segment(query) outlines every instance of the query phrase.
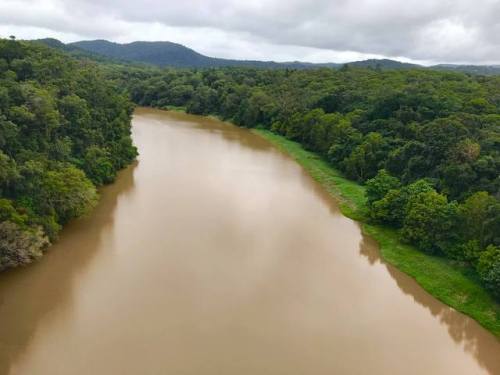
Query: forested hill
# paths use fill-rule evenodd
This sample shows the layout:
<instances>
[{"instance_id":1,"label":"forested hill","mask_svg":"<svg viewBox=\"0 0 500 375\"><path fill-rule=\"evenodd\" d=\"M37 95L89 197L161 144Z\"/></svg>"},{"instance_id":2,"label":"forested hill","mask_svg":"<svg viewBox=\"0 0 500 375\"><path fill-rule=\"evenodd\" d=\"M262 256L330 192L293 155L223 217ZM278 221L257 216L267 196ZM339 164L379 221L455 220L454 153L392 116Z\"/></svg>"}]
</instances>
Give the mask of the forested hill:
<instances>
[{"instance_id":1,"label":"forested hill","mask_svg":"<svg viewBox=\"0 0 500 375\"><path fill-rule=\"evenodd\" d=\"M137 156L130 137L130 120L133 107L125 94L108 81L94 64L73 59L53 49L34 43L0 39L0 270L28 263L42 255L44 249L56 238L59 231L66 222L89 211L97 201L96 186L112 181L118 170L130 163Z\"/></svg>"},{"instance_id":2,"label":"forested hill","mask_svg":"<svg viewBox=\"0 0 500 375\"><path fill-rule=\"evenodd\" d=\"M136 42L125 44L120 44L111 42L104 40L96 40L92 41L83 41L67 44L66 47L78 48L85 51L123 61L139 62L161 66L182 67L201 68L234 66L243 67L274 68L305 68L314 67L314 64L296 62L278 63L270 61L240 60L236 60L208 57L182 45L170 42ZM339 64L322 64L333 67Z\"/></svg>"},{"instance_id":3,"label":"forested hill","mask_svg":"<svg viewBox=\"0 0 500 375\"><path fill-rule=\"evenodd\" d=\"M126 62L144 63L164 67L168 66L173 67L198 68L221 67L287 68L296 69L306 69L326 67L335 68L340 68L346 64L332 63L284 62L245 60L236 60L208 57L182 45L169 42L136 42L125 44L120 44L103 40L83 41L66 44L54 39L42 39L38 41L48 45L71 53L77 56L83 56L98 60L105 58ZM346 63L350 66L387 70L410 69L414 68L451 71L485 75L500 75L500 66L493 65L489 66L459 65L437 65L428 67L386 59L370 59L361 61L355 61Z\"/></svg>"}]
</instances>

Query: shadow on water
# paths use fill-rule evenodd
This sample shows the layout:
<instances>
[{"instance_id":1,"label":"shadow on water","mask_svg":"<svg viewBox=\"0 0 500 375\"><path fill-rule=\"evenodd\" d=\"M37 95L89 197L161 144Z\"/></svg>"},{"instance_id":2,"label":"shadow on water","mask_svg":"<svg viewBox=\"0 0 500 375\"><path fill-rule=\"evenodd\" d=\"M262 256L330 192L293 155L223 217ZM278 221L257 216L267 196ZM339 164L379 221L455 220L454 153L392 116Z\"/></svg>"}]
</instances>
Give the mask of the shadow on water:
<instances>
[{"instance_id":1,"label":"shadow on water","mask_svg":"<svg viewBox=\"0 0 500 375\"><path fill-rule=\"evenodd\" d=\"M383 260L380 254L378 243L371 237L363 235L359 248L359 253L373 266L381 264L402 291L420 305L427 309L442 325L446 326L449 335L456 343L461 345L476 358L478 363L491 374L500 374L500 363L499 340L469 317L451 308L438 300L423 289L414 279ZM321 200L333 215L339 215L340 211L338 203L320 184L313 180L304 169L302 175L302 183Z\"/></svg>"},{"instance_id":2,"label":"shadow on water","mask_svg":"<svg viewBox=\"0 0 500 375\"><path fill-rule=\"evenodd\" d=\"M134 187L134 170L137 162L120 172L115 183L101 189L101 198L99 204L89 217L76 220L68 224L62 232L60 240L53 245L41 260L25 268L11 270L0 275L0 374L8 374L11 367L24 352L31 340L35 337L39 322L62 306L71 309L72 305L70 301L73 297L73 288L79 274L87 268L95 255L104 232L113 225L115 209L118 201L122 196L131 192ZM71 249L71 254L60 253Z\"/></svg>"},{"instance_id":3,"label":"shadow on water","mask_svg":"<svg viewBox=\"0 0 500 375\"><path fill-rule=\"evenodd\" d=\"M462 344L466 351L472 354L476 358L477 362L491 374L500 374L500 354L498 351L499 344L498 339L483 328L474 320L460 313L439 301L427 292L412 278L393 266L385 262L380 256L380 251L376 241L364 235L360 245L360 255L366 258L372 266L379 264L385 267L388 273L402 291L420 305L427 309L433 317L437 318L442 325L446 326L448 332L451 338L458 344Z\"/></svg>"},{"instance_id":4,"label":"shadow on water","mask_svg":"<svg viewBox=\"0 0 500 375\"><path fill-rule=\"evenodd\" d=\"M491 374L500 374L500 365L499 340L469 317L451 308L438 300L423 289L414 279L383 260L380 254L378 243L371 237L363 235L359 248L359 253L373 266L381 264L402 291L420 305L427 309L442 325L446 326L449 335L456 343L461 345L476 358L479 364ZM336 215L340 214L338 202L302 168L302 183L322 201L332 214Z\"/></svg>"}]
</instances>

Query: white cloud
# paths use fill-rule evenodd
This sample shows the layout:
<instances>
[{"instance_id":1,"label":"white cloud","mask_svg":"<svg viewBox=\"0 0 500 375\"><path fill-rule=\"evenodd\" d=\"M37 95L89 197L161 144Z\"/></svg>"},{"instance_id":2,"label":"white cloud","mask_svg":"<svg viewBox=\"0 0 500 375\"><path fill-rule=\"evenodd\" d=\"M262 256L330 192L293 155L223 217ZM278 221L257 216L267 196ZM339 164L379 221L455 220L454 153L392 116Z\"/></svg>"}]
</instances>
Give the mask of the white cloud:
<instances>
[{"instance_id":1,"label":"white cloud","mask_svg":"<svg viewBox=\"0 0 500 375\"><path fill-rule=\"evenodd\" d=\"M409 61L432 62L500 63L500 0L372 0L187 0L179 1L145 0L141 1L117 0L2 0L0 4L0 33L26 38L53 36L66 40L102 38L122 42L137 40L167 40L184 44L207 55L232 58L312 61L316 62L353 60L371 57L384 57L405 59Z\"/></svg>"}]
</instances>

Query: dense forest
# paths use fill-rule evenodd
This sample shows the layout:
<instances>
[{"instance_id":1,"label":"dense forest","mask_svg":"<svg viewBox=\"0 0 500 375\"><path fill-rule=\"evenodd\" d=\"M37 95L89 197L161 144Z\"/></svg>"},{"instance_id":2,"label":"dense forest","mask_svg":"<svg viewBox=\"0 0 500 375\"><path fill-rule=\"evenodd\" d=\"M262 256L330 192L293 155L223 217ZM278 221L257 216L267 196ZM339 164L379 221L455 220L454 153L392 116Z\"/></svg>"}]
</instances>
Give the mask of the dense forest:
<instances>
[{"instance_id":1,"label":"dense forest","mask_svg":"<svg viewBox=\"0 0 500 375\"><path fill-rule=\"evenodd\" d=\"M94 63L78 61L45 46L12 40L0 40L0 270L28 263L40 256L51 241L55 240L61 227L71 219L83 215L93 207L98 197L96 187L114 180L118 170L130 163L137 156L130 137L130 122L133 106L126 95L103 76L102 72Z\"/></svg>"},{"instance_id":2,"label":"dense forest","mask_svg":"<svg viewBox=\"0 0 500 375\"><path fill-rule=\"evenodd\" d=\"M367 210L363 214L367 220L397 228L403 241L411 243L424 252L450 258L470 266L488 289L500 299L500 77L486 77L418 69L383 71L379 69L363 69L347 65L343 69L291 70L266 70L235 68L199 70L185 70L112 67L108 72L118 84L128 87L132 100L140 105L164 108L183 107L190 113L204 115L212 114L246 127L263 127L300 143L307 149L314 151L351 179L366 185Z\"/></svg>"}]
</instances>

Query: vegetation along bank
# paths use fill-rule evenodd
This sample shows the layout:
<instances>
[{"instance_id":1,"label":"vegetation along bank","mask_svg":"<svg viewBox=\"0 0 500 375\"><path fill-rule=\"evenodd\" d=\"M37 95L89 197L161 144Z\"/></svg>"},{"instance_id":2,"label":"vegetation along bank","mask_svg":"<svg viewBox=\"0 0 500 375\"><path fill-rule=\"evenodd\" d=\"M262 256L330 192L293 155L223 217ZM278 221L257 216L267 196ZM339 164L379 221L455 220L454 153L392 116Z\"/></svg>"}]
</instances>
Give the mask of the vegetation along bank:
<instances>
[{"instance_id":1,"label":"vegetation along bank","mask_svg":"<svg viewBox=\"0 0 500 375\"><path fill-rule=\"evenodd\" d=\"M40 257L51 242L55 240L63 225L73 218L86 214L96 204L98 197L97 186L113 181L118 170L130 163L137 154L130 137L130 122L133 106L126 95L104 76L97 65L88 61L77 61L59 52L34 43L0 40L0 270L26 264Z\"/></svg>"}]
</instances>

